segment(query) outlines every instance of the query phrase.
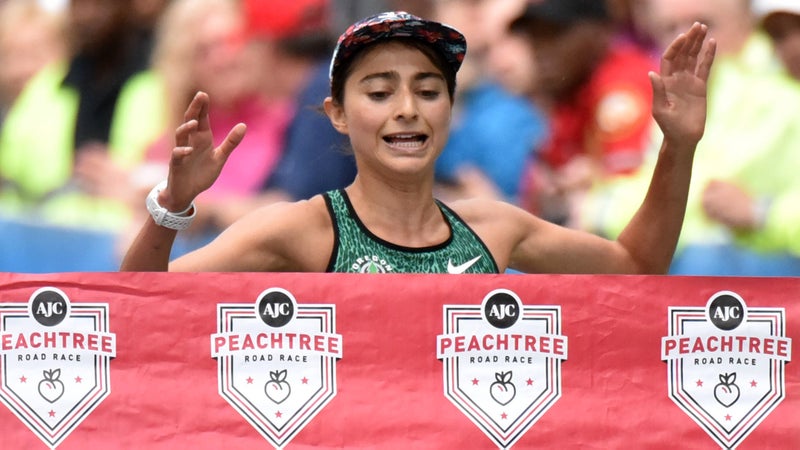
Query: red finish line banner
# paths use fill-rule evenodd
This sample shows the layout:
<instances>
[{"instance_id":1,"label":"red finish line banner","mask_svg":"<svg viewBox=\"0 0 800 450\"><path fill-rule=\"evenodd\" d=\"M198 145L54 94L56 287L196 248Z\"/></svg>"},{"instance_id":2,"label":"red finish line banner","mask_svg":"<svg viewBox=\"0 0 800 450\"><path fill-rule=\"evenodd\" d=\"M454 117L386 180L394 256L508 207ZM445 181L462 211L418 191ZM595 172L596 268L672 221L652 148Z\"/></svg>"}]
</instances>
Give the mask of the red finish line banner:
<instances>
[{"instance_id":1,"label":"red finish line banner","mask_svg":"<svg viewBox=\"0 0 800 450\"><path fill-rule=\"evenodd\" d=\"M0 448L146 448L150 449L347 448L673 448L678 439L682 448L794 449L800 447L800 369L795 348L800 320L800 279L533 275L436 275L75 273L43 275L0 274Z\"/></svg>"}]
</instances>

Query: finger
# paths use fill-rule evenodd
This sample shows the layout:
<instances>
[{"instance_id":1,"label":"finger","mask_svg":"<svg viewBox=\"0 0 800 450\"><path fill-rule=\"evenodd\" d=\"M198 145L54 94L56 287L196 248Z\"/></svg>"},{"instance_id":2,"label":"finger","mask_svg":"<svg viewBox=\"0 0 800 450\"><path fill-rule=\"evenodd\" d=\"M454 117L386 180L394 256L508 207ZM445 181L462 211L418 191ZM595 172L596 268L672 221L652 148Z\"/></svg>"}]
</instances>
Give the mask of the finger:
<instances>
[{"instance_id":1,"label":"finger","mask_svg":"<svg viewBox=\"0 0 800 450\"><path fill-rule=\"evenodd\" d=\"M661 63L660 72L662 76L674 73L674 71L679 70L678 65L678 57L681 51L686 44L687 38L685 34L681 33L673 41L664 52L661 59Z\"/></svg>"},{"instance_id":2,"label":"finger","mask_svg":"<svg viewBox=\"0 0 800 450\"><path fill-rule=\"evenodd\" d=\"M708 32L708 26L699 22L695 22L690 30L691 43L691 47L689 50L689 54L696 57L700 52Z\"/></svg>"},{"instance_id":3,"label":"finger","mask_svg":"<svg viewBox=\"0 0 800 450\"><path fill-rule=\"evenodd\" d=\"M197 92L199 93L195 96L201 100L200 105L200 109L198 112L198 131L202 132L210 130L210 124L209 120L208 115L210 100L207 94L203 92Z\"/></svg>"},{"instance_id":4,"label":"finger","mask_svg":"<svg viewBox=\"0 0 800 450\"><path fill-rule=\"evenodd\" d=\"M220 145L217 150L226 159L241 142L246 134L246 125L242 123L239 123L231 129L224 141Z\"/></svg>"},{"instance_id":5,"label":"finger","mask_svg":"<svg viewBox=\"0 0 800 450\"><path fill-rule=\"evenodd\" d=\"M696 71L696 76L705 81L707 81L709 77L712 65L715 58L716 48L716 42L713 38L708 40L705 51L701 59Z\"/></svg>"},{"instance_id":6,"label":"finger","mask_svg":"<svg viewBox=\"0 0 800 450\"><path fill-rule=\"evenodd\" d=\"M193 149L192 147L179 146L172 149L170 164L172 166L180 166L186 158L188 156L192 153Z\"/></svg>"},{"instance_id":7,"label":"finger","mask_svg":"<svg viewBox=\"0 0 800 450\"><path fill-rule=\"evenodd\" d=\"M192 119L178 127L176 130L175 139L175 143L177 147L186 147L190 145L189 142L191 134L197 129L197 120Z\"/></svg>"},{"instance_id":8,"label":"finger","mask_svg":"<svg viewBox=\"0 0 800 450\"><path fill-rule=\"evenodd\" d=\"M666 104L667 100L666 88L660 75L656 74L657 73L651 71L648 74L651 84L653 92L653 104L659 106Z\"/></svg>"},{"instance_id":9,"label":"finger","mask_svg":"<svg viewBox=\"0 0 800 450\"><path fill-rule=\"evenodd\" d=\"M690 29L688 35L688 42L685 51L686 68L694 71L697 63L697 57L702 49L707 30L707 26L698 22L695 22Z\"/></svg>"},{"instance_id":10,"label":"finger","mask_svg":"<svg viewBox=\"0 0 800 450\"><path fill-rule=\"evenodd\" d=\"M184 117L184 121L187 122L193 119L198 119L201 112L204 106L208 102L208 98L206 94L202 92L197 92L190 103L185 112Z\"/></svg>"}]
</instances>

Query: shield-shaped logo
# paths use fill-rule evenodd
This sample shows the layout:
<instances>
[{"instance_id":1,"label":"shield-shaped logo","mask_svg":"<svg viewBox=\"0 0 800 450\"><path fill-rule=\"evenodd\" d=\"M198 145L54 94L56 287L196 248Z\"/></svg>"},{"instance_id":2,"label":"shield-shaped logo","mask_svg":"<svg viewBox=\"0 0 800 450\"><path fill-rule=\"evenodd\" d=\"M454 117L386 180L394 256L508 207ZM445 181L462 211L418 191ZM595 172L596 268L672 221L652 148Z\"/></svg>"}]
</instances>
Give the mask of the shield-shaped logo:
<instances>
[{"instance_id":1,"label":"shield-shaped logo","mask_svg":"<svg viewBox=\"0 0 800 450\"><path fill-rule=\"evenodd\" d=\"M791 358L791 340L785 336L785 310L781 308L749 308L737 293L722 290L711 297L704 308L680 307L669 307L669 335L662 339L662 358L667 364L669 397L723 448L731 449L737 446L775 409L785 396L784 368Z\"/></svg>"},{"instance_id":2,"label":"shield-shaped logo","mask_svg":"<svg viewBox=\"0 0 800 450\"><path fill-rule=\"evenodd\" d=\"M561 397L561 362L567 359L567 337L561 334L561 312L559 306L525 306L514 292L502 288L489 293L483 300L481 306L463 305L444 305L444 334L437 337L437 358L443 361L444 395L500 448L507 449L520 439L533 425Z\"/></svg>"},{"instance_id":3,"label":"shield-shaped logo","mask_svg":"<svg viewBox=\"0 0 800 450\"><path fill-rule=\"evenodd\" d=\"M34 292L27 303L0 303L0 354L2 363L0 397L5 405L50 448L56 448L110 393L109 363L116 355L116 336L109 332L108 304L85 303L72 304L64 293L57 288L45 287Z\"/></svg>"},{"instance_id":4,"label":"shield-shaped logo","mask_svg":"<svg viewBox=\"0 0 800 450\"><path fill-rule=\"evenodd\" d=\"M342 357L342 338L335 331L335 304L298 305L293 295L284 289L272 288L264 291L253 304L217 304L217 325L218 333L211 335L211 355L218 360L218 382L220 395L230 404L266 439L276 448L284 448L336 395L336 361Z\"/></svg>"}]
</instances>

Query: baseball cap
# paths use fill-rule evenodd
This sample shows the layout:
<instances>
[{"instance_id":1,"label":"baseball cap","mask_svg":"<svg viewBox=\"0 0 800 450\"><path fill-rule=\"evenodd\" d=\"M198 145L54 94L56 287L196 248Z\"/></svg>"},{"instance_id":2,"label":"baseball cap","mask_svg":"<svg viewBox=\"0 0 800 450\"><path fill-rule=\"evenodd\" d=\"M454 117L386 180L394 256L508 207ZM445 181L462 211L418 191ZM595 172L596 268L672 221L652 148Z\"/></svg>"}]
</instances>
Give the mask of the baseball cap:
<instances>
[{"instance_id":1,"label":"baseball cap","mask_svg":"<svg viewBox=\"0 0 800 450\"><path fill-rule=\"evenodd\" d=\"M770 14L782 12L800 15L800 0L754 0L752 7L753 12L759 17L762 18Z\"/></svg>"},{"instance_id":2,"label":"baseball cap","mask_svg":"<svg viewBox=\"0 0 800 450\"><path fill-rule=\"evenodd\" d=\"M288 1L266 0L243 0L242 7L246 19L247 35L279 39L295 38L329 28L330 12L329 0L294 0Z\"/></svg>"},{"instance_id":3,"label":"baseball cap","mask_svg":"<svg viewBox=\"0 0 800 450\"><path fill-rule=\"evenodd\" d=\"M417 39L429 44L443 55L445 60L452 68L455 74L459 69L466 54L466 40L462 33L450 26L438 22L426 20L403 11L391 11L382 13L365 18L351 25L339 38L333 53L329 70L329 76L331 80L337 68L352 57L356 52L371 44L395 38L408 38Z\"/></svg>"},{"instance_id":4,"label":"baseball cap","mask_svg":"<svg viewBox=\"0 0 800 450\"><path fill-rule=\"evenodd\" d=\"M519 16L512 21L511 28L515 27L524 22L532 20L537 20L552 23L559 25L569 25L582 20L607 20L610 18L604 0L530 0Z\"/></svg>"}]
</instances>

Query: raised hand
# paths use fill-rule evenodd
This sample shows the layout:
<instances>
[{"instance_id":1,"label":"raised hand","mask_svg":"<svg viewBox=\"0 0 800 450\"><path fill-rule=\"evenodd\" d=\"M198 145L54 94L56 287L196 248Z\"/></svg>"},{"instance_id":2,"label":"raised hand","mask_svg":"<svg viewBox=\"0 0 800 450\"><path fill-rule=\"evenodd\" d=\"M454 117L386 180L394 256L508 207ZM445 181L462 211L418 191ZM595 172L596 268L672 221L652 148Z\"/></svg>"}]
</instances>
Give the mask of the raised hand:
<instances>
[{"instance_id":1,"label":"raised hand","mask_svg":"<svg viewBox=\"0 0 800 450\"><path fill-rule=\"evenodd\" d=\"M687 32L678 36L665 51L661 60L660 74L650 73L654 96L652 109L654 118L660 127L666 140L680 145L685 144L693 148L703 135L707 111L707 82L716 50L716 42L712 39L706 40L708 29L706 25L695 23Z\"/></svg>"},{"instance_id":2,"label":"raised hand","mask_svg":"<svg viewBox=\"0 0 800 450\"><path fill-rule=\"evenodd\" d=\"M189 105L184 116L184 123L176 129L175 140L176 145L172 152L169 166L168 187L160 196L161 205L173 211L179 211L187 208L197 195L210 187L216 180L229 156L245 136L246 126L240 123L231 129L226 138L218 147L214 148L212 132L210 128L208 112L209 106L209 96L203 92L198 92Z\"/></svg>"}]
</instances>

